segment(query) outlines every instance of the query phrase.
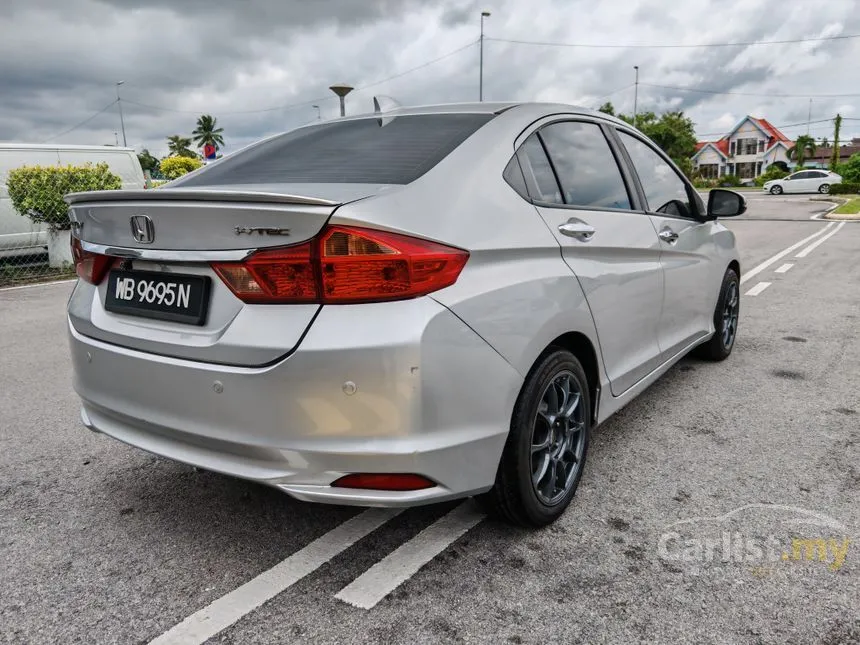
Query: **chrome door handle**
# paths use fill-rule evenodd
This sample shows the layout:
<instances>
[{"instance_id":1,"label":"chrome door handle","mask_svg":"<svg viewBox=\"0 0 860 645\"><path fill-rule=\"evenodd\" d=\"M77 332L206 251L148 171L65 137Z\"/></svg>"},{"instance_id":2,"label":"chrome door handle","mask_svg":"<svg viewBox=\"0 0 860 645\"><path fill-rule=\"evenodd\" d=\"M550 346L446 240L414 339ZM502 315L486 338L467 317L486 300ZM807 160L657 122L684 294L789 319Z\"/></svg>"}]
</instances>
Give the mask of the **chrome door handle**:
<instances>
[{"instance_id":1,"label":"chrome door handle","mask_svg":"<svg viewBox=\"0 0 860 645\"><path fill-rule=\"evenodd\" d=\"M563 235L576 238L586 242L591 239L595 233L595 228L583 222L567 222L567 223L559 225L558 229Z\"/></svg>"},{"instance_id":2,"label":"chrome door handle","mask_svg":"<svg viewBox=\"0 0 860 645\"><path fill-rule=\"evenodd\" d=\"M678 234L673 231L667 227L661 230L658 235L660 239L666 242L671 244L678 240Z\"/></svg>"}]
</instances>

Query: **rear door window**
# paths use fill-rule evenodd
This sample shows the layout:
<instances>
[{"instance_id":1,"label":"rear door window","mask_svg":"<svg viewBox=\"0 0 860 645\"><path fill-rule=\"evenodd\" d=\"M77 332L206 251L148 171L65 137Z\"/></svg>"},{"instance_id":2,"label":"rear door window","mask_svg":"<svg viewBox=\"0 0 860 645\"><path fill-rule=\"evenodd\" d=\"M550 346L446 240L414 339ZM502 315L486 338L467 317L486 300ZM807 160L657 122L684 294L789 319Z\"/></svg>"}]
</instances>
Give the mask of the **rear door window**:
<instances>
[{"instance_id":1,"label":"rear door window","mask_svg":"<svg viewBox=\"0 0 860 645\"><path fill-rule=\"evenodd\" d=\"M632 205L616 159L600 126L595 123L570 121L554 123L541 129L540 133L562 188L564 202L569 205L587 208L630 209Z\"/></svg>"},{"instance_id":2,"label":"rear door window","mask_svg":"<svg viewBox=\"0 0 860 645\"><path fill-rule=\"evenodd\" d=\"M398 115L383 125L375 118L337 121L291 131L233 155L176 184L186 187L238 184L299 183L341 183L408 184L424 174L436 165L495 115L494 114L453 114Z\"/></svg>"},{"instance_id":3,"label":"rear door window","mask_svg":"<svg viewBox=\"0 0 860 645\"><path fill-rule=\"evenodd\" d=\"M666 160L645 142L620 130L619 136L631 159L644 191L649 211L677 217L693 217L698 209L691 201L691 194L686 183Z\"/></svg>"}]
</instances>

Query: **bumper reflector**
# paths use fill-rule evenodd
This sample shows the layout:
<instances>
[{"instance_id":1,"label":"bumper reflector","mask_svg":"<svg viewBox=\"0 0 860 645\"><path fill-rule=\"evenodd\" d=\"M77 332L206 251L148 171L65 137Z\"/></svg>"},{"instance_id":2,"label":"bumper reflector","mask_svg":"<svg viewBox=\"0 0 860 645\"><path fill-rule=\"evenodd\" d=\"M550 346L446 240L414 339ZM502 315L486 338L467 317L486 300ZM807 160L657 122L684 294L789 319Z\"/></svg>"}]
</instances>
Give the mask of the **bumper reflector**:
<instances>
[{"instance_id":1,"label":"bumper reflector","mask_svg":"<svg viewBox=\"0 0 860 645\"><path fill-rule=\"evenodd\" d=\"M366 473L355 473L341 477L330 485L333 487L359 489L364 489L398 491L409 491L426 489L436 486L434 482L420 475L412 474L388 474Z\"/></svg>"}]
</instances>

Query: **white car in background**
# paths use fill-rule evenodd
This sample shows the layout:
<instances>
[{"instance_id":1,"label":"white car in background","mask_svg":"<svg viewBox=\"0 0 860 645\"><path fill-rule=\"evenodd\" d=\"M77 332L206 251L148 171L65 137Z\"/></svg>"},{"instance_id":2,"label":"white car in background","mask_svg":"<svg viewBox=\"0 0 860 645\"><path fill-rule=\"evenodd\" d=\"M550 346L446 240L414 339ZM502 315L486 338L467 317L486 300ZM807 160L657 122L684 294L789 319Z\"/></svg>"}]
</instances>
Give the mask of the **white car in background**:
<instances>
[{"instance_id":1,"label":"white car in background","mask_svg":"<svg viewBox=\"0 0 860 645\"><path fill-rule=\"evenodd\" d=\"M781 179L768 181L763 186L763 191L776 195L787 193L817 193L828 194L833 184L841 183L842 179L840 175L830 171L817 169L798 171Z\"/></svg>"}]
</instances>

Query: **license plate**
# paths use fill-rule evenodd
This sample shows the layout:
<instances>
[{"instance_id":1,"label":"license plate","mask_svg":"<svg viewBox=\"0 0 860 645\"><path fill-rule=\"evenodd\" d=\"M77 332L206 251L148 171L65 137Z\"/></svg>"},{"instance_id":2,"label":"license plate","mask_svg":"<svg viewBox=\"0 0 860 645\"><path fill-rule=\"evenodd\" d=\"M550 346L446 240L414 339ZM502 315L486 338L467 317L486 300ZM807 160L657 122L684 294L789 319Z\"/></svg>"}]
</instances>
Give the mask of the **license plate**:
<instances>
[{"instance_id":1,"label":"license plate","mask_svg":"<svg viewBox=\"0 0 860 645\"><path fill-rule=\"evenodd\" d=\"M205 323L208 307L210 280L208 276L187 275L142 271L132 271L112 270L109 275L105 305L106 310L115 313L170 321L201 326Z\"/></svg>"}]
</instances>

